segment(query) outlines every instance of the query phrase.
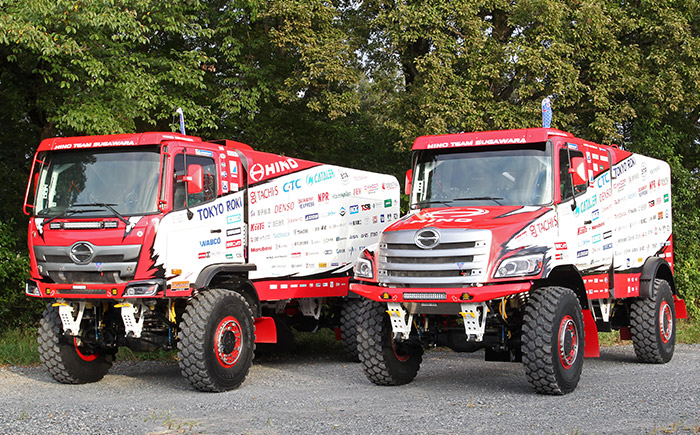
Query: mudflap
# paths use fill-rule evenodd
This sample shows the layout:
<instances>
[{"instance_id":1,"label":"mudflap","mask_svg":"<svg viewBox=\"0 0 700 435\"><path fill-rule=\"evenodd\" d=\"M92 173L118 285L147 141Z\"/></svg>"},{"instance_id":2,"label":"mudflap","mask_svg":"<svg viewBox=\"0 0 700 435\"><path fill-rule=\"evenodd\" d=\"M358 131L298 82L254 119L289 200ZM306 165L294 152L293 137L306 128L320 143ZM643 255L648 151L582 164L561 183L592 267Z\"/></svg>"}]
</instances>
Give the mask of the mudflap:
<instances>
[{"instance_id":1,"label":"mudflap","mask_svg":"<svg viewBox=\"0 0 700 435\"><path fill-rule=\"evenodd\" d=\"M586 309L582 310L584 324L585 338L585 343L584 358L600 357L600 349L597 326L590 310Z\"/></svg>"},{"instance_id":2,"label":"mudflap","mask_svg":"<svg viewBox=\"0 0 700 435\"><path fill-rule=\"evenodd\" d=\"M270 317L258 317L254 318L255 334L255 343L277 343L277 331L275 323L274 318Z\"/></svg>"}]
</instances>

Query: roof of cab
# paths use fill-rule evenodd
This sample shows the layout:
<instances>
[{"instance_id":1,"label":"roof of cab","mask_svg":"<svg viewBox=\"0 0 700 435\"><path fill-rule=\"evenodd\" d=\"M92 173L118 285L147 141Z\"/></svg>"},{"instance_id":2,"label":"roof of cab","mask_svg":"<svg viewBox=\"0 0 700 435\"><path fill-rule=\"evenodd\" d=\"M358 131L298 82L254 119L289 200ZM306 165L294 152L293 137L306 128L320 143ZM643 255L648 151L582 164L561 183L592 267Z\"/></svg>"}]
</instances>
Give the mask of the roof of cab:
<instances>
[{"instance_id":1,"label":"roof of cab","mask_svg":"<svg viewBox=\"0 0 700 435\"><path fill-rule=\"evenodd\" d=\"M452 148L475 146L503 145L510 144L520 144L540 142L544 142L551 136L557 136L571 138L575 137L570 133L550 128L533 128L529 129L506 130L464 133L426 136L421 136L416 139L412 148L414 150Z\"/></svg>"},{"instance_id":2,"label":"roof of cab","mask_svg":"<svg viewBox=\"0 0 700 435\"><path fill-rule=\"evenodd\" d=\"M119 134L111 135L82 136L72 137L56 137L43 140L39 146L39 151L96 148L119 146L128 146L151 145L159 144L164 141L182 141L194 143L202 142L201 138L193 136L189 136L171 132L148 132L144 133Z\"/></svg>"}]
</instances>

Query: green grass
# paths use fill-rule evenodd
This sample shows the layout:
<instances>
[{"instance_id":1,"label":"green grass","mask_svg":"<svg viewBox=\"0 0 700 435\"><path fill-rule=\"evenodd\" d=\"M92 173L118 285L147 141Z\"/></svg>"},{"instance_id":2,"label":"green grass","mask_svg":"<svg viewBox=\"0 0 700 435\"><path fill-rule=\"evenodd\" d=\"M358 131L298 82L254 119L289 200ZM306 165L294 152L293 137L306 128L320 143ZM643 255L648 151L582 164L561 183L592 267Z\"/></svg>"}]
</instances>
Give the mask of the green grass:
<instances>
[{"instance_id":1,"label":"green grass","mask_svg":"<svg viewBox=\"0 0 700 435\"><path fill-rule=\"evenodd\" d=\"M700 343L700 321L688 319L680 319L677 324L676 335L676 339L677 343L696 344ZM603 332L598 333L600 346L612 346L626 344L630 344L632 341L624 341L620 339L619 331L613 331L609 333Z\"/></svg>"},{"instance_id":2,"label":"green grass","mask_svg":"<svg viewBox=\"0 0 700 435\"><path fill-rule=\"evenodd\" d=\"M33 328L20 329L18 328L5 331L0 336L0 366L5 365L25 366L30 365L34 365L39 363L39 357L37 341L37 330Z\"/></svg>"}]
</instances>

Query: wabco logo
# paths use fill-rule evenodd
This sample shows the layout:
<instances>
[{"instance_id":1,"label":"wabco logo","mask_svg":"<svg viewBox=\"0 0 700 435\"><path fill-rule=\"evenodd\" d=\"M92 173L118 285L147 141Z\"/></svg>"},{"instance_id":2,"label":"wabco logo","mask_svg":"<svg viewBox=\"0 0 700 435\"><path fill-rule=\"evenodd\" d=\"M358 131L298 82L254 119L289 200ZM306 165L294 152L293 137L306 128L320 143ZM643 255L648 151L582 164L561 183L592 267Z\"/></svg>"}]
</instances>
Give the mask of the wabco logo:
<instances>
[{"instance_id":1,"label":"wabco logo","mask_svg":"<svg viewBox=\"0 0 700 435\"><path fill-rule=\"evenodd\" d=\"M289 171L299 167L298 162L290 158L263 165L259 163L252 165L249 172L251 180L255 182L259 181L266 177L278 174L285 171Z\"/></svg>"}]
</instances>

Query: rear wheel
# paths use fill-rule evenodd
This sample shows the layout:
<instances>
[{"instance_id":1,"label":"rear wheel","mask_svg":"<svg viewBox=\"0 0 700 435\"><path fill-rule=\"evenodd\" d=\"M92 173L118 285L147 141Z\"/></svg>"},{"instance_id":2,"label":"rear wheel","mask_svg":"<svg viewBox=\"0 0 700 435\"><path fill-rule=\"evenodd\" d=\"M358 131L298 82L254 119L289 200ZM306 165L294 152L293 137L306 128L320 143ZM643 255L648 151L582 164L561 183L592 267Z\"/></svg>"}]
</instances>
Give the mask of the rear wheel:
<instances>
[{"instance_id":1,"label":"rear wheel","mask_svg":"<svg viewBox=\"0 0 700 435\"><path fill-rule=\"evenodd\" d=\"M212 289L199 293L188 305L182 317L180 339L178 346L181 372L195 388L201 391L221 392L236 388L243 382L251 366L254 353L254 323L251 308L241 294L221 289Z\"/></svg>"},{"instance_id":2,"label":"rear wheel","mask_svg":"<svg viewBox=\"0 0 700 435\"><path fill-rule=\"evenodd\" d=\"M402 385L411 382L416 376L422 361L423 350L420 344L410 341L398 342L392 338L392 329L385 305L371 300L367 299L363 301L362 310L358 327L358 347L359 357L366 375L370 381L378 385Z\"/></svg>"},{"instance_id":3,"label":"rear wheel","mask_svg":"<svg viewBox=\"0 0 700 435\"><path fill-rule=\"evenodd\" d=\"M49 373L56 381L67 384L81 384L99 381L110 369L114 361L114 353L104 350L83 345L79 338L67 336L63 333L63 328L57 307L53 307L49 304L43 313L39 328L38 341L40 358Z\"/></svg>"},{"instance_id":4,"label":"rear wheel","mask_svg":"<svg viewBox=\"0 0 700 435\"><path fill-rule=\"evenodd\" d=\"M669 284L666 280L655 279L654 284L655 299L640 299L633 302L630 308L630 330L636 355L639 361L649 363L665 363L671 360L674 352L676 327L675 322L675 306L671 289Z\"/></svg>"},{"instance_id":5,"label":"rear wheel","mask_svg":"<svg viewBox=\"0 0 700 435\"><path fill-rule=\"evenodd\" d=\"M582 313L578 299L572 290L561 287L543 287L532 292L525 311L522 338L522 357L527 378L532 387L539 393L560 395L569 393L576 388L582 371L584 351L584 333Z\"/></svg>"}]
</instances>

